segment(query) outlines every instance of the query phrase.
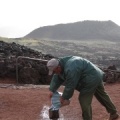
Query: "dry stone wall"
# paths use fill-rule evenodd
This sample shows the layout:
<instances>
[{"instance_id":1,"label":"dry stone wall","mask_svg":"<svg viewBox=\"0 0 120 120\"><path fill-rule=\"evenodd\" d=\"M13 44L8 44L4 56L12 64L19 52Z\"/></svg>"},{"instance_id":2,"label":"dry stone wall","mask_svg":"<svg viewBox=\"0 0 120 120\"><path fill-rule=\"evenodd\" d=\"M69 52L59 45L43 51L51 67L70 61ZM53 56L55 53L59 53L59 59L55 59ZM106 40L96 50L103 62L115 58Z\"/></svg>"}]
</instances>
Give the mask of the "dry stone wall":
<instances>
[{"instance_id":1,"label":"dry stone wall","mask_svg":"<svg viewBox=\"0 0 120 120\"><path fill-rule=\"evenodd\" d=\"M16 81L20 83L31 84L49 84L50 80L48 77L48 70L46 66L47 60L48 60L55 57L49 54L42 54L42 52L39 52L32 49L28 48L25 46L20 45L13 42L14 43L8 43L1 41L0 42L0 77L2 78L6 77L10 77L16 79L16 75L17 73L18 72L18 81ZM25 59L23 58L25 57L32 58L38 60ZM16 65L18 69L18 71L16 72L16 70ZM22 57L18 59L19 56L23 56ZM44 61L39 61L39 59L42 60Z\"/></svg>"}]
</instances>

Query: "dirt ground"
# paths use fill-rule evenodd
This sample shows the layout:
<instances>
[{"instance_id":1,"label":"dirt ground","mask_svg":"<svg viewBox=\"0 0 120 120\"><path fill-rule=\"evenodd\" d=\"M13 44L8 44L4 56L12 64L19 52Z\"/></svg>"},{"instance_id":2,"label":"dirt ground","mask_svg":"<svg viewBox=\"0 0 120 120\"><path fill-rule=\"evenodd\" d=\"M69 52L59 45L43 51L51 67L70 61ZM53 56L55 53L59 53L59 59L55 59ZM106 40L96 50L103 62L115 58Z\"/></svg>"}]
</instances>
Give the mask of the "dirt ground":
<instances>
[{"instance_id":1,"label":"dirt ground","mask_svg":"<svg viewBox=\"0 0 120 120\"><path fill-rule=\"evenodd\" d=\"M48 111L47 111L50 105L50 101L48 97L48 90L49 86L37 85L19 85L14 82L14 80L11 80L7 79L5 80L0 80L0 120L49 120L48 117ZM60 116L61 116L60 120L82 120L80 106L78 102L78 93L79 92L75 91L74 95L71 100L71 102L69 106L62 107L60 110ZM120 113L120 83L116 83L112 84L107 84L106 83L105 88L111 98L113 102L117 108L119 113ZM93 114L93 120L108 120L109 116L105 109L96 99L97 98L93 98L92 104ZM63 87L62 87L58 90L61 91L63 90Z\"/></svg>"}]
</instances>

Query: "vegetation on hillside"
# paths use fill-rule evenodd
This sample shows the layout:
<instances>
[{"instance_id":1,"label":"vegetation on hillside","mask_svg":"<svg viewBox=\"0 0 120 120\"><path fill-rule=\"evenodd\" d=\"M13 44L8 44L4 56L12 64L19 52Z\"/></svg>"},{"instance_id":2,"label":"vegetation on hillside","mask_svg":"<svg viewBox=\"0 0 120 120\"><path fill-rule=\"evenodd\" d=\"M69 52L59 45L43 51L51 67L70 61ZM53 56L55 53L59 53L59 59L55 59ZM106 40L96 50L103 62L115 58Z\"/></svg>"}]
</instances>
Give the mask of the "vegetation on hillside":
<instances>
[{"instance_id":1,"label":"vegetation on hillside","mask_svg":"<svg viewBox=\"0 0 120 120\"><path fill-rule=\"evenodd\" d=\"M38 51L43 53L44 54L50 54L54 56L59 57L70 55L76 55L81 56L90 60L96 64L102 67L106 67L112 64L114 64L118 67L116 68L120 68L120 54L119 50L120 42L111 41L101 40L90 40L86 41L74 40L66 40L62 41L58 40L49 40L25 39L4 39L4 41L9 42L14 42L18 44L23 45Z\"/></svg>"}]
</instances>

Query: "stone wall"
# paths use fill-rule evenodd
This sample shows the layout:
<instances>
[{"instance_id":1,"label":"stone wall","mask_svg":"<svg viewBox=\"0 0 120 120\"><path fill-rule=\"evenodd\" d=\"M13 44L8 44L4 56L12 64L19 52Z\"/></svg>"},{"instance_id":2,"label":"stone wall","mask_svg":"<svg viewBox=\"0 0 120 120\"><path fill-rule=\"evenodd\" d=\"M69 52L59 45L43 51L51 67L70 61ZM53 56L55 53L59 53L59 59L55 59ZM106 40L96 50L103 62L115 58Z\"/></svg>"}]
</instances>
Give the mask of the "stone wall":
<instances>
[{"instance_id":1,"label":"stone wall","mask_svg":"<svg viewBox=\"0 0 120 120\"><path fill-rule=\"evenodd\" d=\"M42 54L42 52L39 52L32 49L28 48L25 46L20 45L13 42L14 43L8 43L1 41L0 42L0 77L2 78L7 77L11 77L17 80L18 83L31 84L49 84L50 80L48 77L48 70L46 66L47 60L48 60L55 57L49 54ZM16 68L17 66L17 70L16 72Z\"/></svg>"}]
</instances>

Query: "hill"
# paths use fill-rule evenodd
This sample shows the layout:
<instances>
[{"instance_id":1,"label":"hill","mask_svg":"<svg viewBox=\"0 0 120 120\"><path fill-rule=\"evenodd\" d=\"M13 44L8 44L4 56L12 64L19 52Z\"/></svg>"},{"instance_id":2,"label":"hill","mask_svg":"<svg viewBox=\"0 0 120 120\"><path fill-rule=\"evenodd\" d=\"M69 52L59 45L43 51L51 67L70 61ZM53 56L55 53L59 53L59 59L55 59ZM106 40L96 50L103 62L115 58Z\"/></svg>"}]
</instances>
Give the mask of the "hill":
<instances>
[{"instance_id":1,"label":"hill","mask_svg":"<svg viewBox=\"0 0 120 120\"><path fill-rule=\"evenodd\" d=\"M105 40L109 40L114 41L112 40L119 41L120 41L120 26L111 21L81 21L83 22L78 22L63 24L59 24L51 26L46 26L38 28L34 30L25 36L24 37L24 38L37 39L44 39L61 40L87 40L91 39L100 40L100 39Z\"/></svg>"}]
</instances>

